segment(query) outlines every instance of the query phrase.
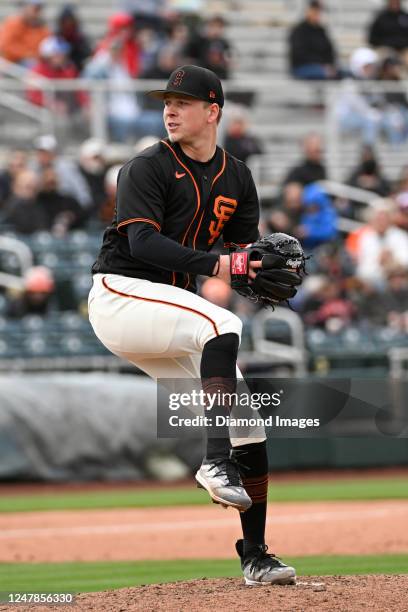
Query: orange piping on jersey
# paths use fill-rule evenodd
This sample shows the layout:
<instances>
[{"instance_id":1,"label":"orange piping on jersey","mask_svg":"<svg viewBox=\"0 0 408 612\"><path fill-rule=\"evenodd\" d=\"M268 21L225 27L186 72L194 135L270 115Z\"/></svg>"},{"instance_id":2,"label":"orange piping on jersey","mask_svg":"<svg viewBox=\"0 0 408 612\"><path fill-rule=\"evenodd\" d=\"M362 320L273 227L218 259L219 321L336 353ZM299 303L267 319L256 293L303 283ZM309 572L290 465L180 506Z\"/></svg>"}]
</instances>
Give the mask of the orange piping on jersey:
<instances>
[{"instance_id":1,"label":"orange piping on jersey","mask_svg":"<svg viewBox=\"0 0 408 612\"><path fill-rule=\"evenodd\" d=\"M143 301L148 302L158 303L175 307L195 314L204 318L212 325L216 335L218 336L220 335L215 322L211 318L205 314L199 311L192 308L163 300L161 300L150 298L146 298L138 296L125 293L114 289L108 286L105 275L102 279L102 283L107 290L122 297L135 299Z\"/></svg>"},{"instance_id":2,"label":"orange piping on jersey","mask_svg":"<svg viewBox=\"0 0 408 612\"><path fill-rule=\"evenodd\" d=\"M189 231L200 209L201 201L199 189L195 179L193 175L189 169L179 158L174 150L165 140L161 140L162 143L169 148L169 149L173 154L178 162L186 171L189 175L193 183L196 192L197 200L197 207L194 215L183 237L181 244L184 246ZM188 287L190 280L190 276L187 272L187 280L184 288ZM173 276L173 284L175 284L175 276Z\"/></svg>"},{"instance_id":3,"label":"orange piping on jersey","mask_svg":"<svg viewBox=\"0 0 408 612\"><path fill-rule=\"evenodd\" d=\"M182 241L182 245L184 245L189 231L199 211L201 202L200 194L198 186L195 179L193 175L187 166L181 161L172 147L165 141L161 139L161 142L167 146L173 154L180 165L186 170L193 182L195 188L197 199L197 207L194 215L185 233Z\"/></svg>"},{"instance_id":4,"label":"orange piping on jersey","mask_svg":"<svg viewBox=\"0 0 408 612\"><path fill-rule=\"evenodd\" d=\"M161 229L161 226L156 222L150 219L144 218L133 218L122 222L118 224L117 229L118 232L122 235L127 235L119 231L119 228L126 225L130 224L134 222L143 222L152 224L160 233Z\"/></svg>"},{"instance_id":5,"label":"orange piping on jersey","mask_svg":"<svg viewBox=\"0 0 408 612\"><path fill-rule=\"evenodd\" d=\"M179 158L174 150L164 139L160 141L171 151L178 162L187 172L192 180L195 188L197 199L197 207L194 215L183 237L182 244L184 247L187 236L192 225L193 224L198 213L201 205L201 199L199 189L195 179L192 173L189 169ZM225 169L226 163L226 154L224 149L223 152L223 161L222 166L220 171L213 180L211 187L212 188L217 180L223 173ZM193 243L193 247L195 250L196 238L204 216L204 210L194 236ZM188 287L190 281L190 277L187 272L187 281L184 288Z\"/></svg>"},{"instance_id":6,"label":"orange piping on jersey","mask_svg":"<svg viewBox=\"0 0 408 612\"><path fill-rule=\"evenodd\" d=\"M211 185L211 191L215 183L218 179L223 173L225 169L226 163L226 154L224 149L223 151L223 160L221 169L217 175L214 178ZM193 248L195 248L196 243L196 239L203 220L205 210L203 210L203 213L200 220L196 231L194 236L193 243Z\"/></svg>"},{"instance_id":7,"label":"orange piping on jersey","mask_svg":"<svg viewBox=\"0 0 408 612\"><path fill-rule=\"evenodd\" d=\"M172 285L175 286L176 282L176 275L174 271L172 273Z\"/></svg>"},{"instance_id":8,"label":"orange piping on jersey","mask_svg":"<svg viewBox=\"0 0 408 612\"><path fill-rule=\"evenodd\" d=\"M226 165L226 154L224 149L223 151L223 161L221 169L219 173L217 174L213 180L211 187L211 190L218 179L223 173L225 169Z\"/></svg>"},{"instance_id":9,"label":"orange piping on jersey","mask_svg":"<svg viewBox=\"0 0 408 612\"><path fill-rule=\"evenodd\" d=\"M205 210L203 210L201 217L196 230L193 241L193 246L195 249L196 240L198 233L202 223L205 212Z\"/></svg>"}]
</instances>

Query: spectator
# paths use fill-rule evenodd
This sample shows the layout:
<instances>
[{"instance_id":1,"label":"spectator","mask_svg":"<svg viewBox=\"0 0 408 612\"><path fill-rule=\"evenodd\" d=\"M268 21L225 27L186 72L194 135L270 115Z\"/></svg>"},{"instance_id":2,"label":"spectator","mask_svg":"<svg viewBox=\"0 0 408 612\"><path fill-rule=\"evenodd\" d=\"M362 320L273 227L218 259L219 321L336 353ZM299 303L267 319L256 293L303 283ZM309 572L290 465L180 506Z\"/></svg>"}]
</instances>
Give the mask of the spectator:
<instances>
[{"instance_id":1,"label":"spectator","mask_svg":"<svg viewBox=\"0 0 408 612\"><path fill-rule=\"evenodd\" d=\"M338 77L338 70L336 66L336 52L333 44L325 28L322 24L322 16L323 6L318 0L312 0L309 4L303 20L292 29L289 35L289 57L291 73L295 78L311 80L319 80L332 79Z\"/></svg>"},{"instance_id":2,"label":"spectator","mask_svg":"<svg viewBox=\"0 0 408 612\"><path fill-rule=\"evenodd\" d=\"M408 332L408 269L403 266L396 266L390 268L387 273L387 282L383 296L383 305L386 316L387 325L392 328L402 332Z\"/></svg>"},{"instance_id":3,"label":"spectator","mask_svg":"<svg viewBox=\"0 0 408 612\"><path fill-rule=\"evenodd\" d=\"M20 10L17 14L6 18L0 27L0 55L9 61L20 64L24 66L31 66L38 57L38 51L41 42L50 35L50 31L44 23L42 19L42 14L43 2L40 0L24 0Z\"/></svg>"},{"instance_id":4,"label":"spectator","mask_svg":"<svg viewBox=\"0 0 408 612\"><path fill-rule=\"evenodd\" d=\"M347 327L352 322L356 315L356 308L351 300L343 290L340 284L334 280L326 278L312 295L307 299L303 305L303 316L304 320L307 325L321 327L330 332L337 332Z\"/></svg>"},{"instance_id":5,"label":"spectator","mask_svg":"<svg viewBox=\"0 0 408 612\"><path fill-rule=\"evenodd\" d=\"M317 134L311 133L304 139L302 144L303 148L304 156L303 160L289 171L284 181L284 184L291 183L299 183L303 186L322 180L326 179L326 169L323 160L323 149L321 137Z\"/></svg>"},{"instance_id":6,"label":"spectator","mask_svg":"<svg viewBox=\"0 0 408 612\"><path fill-rule=\"evenodd\" d=\"M350 61L350 69L355 81L349 80L345 82L341 93L337 102L336 111L341 130L345 132L360 132L364 143L372 146L380 133L384 132L390 142L395 145L400 144L408 137L408 102L402 86L395 85L395 91L380 93L372 93L364 89L363 81L377 79L398 82L402 80L399 62L395 58L387 57L380 65L378 53L369 48L359 48L352 55ZM360 80L360 87L356 82Z\"/></svg>"},{"instance_id":7,"label":"spectator","mask_svg":"<svg viewBox=\"0 0 408 612\"><path fill-rule=\"evenodd\" d=\"M389 56L384 59L380 68L379 79L388 83L395 82L395 91L385 91L382 95L383 129L391 144L398 145L406 141L408 134L408 102L403 81L402 71L402 64L398 57L393 56Z\"/></svg>"},{"instance_id":8,"label":"spectator","mask_svg":"<svg viewBox=\"0 0 408 612\"><path fill-rule=\"evenodd\" d=\"M348 279L354 275L354 265L349 254L347 252L342 245L338 243L326 243L316 249L308 267L315 270L318 274L323 274L333 280L335 280L340 283L344 283L345 279Z\"/></svg>"},{"instance_id":9,"label":"spectator","mask_svg":"<svg viewBox=\"0 0 408 612\"><path fill-rule=\"evenodd\" d=\"M108 79L118 84L118 88L112 88L108 95L107 108L109 126L113 140L125 142L131 139L143 137L150 134L160 136L164 135L164 129L161 111L142 109L134 92L131 91L132 79L123 62L123 55L122 42L119 38L111 42L111 48L99 51L85 67L84 76L93 79Z\"/></svg>"},{"instance_id":10,"label":"spectator","mask_svg":"<svg viewBox=\"0 0 408 612\"><path fill-rule=\"evenodd\" d=\"M283 193L282 206L285 211L288 215L291 220L292 225L299 222L302 209L303 188L302 184L294 182L290 182L285 185L283 189Z\"/></svg>"},{"instance_id":11,"label":"spectator","mask_svg":"<svg viewBox=\"0 0 408 612\"><path fill-rule=\"evenodd\" d=\"M197 27L197 25L201 23L201 15L203 15L208 7L205 0L168 0L169 10L175 12L178 16L182 16L183 20L187 23L189 28Z\"/></svg>"},{"instance_id":12,"label":"spectator","mask_svg":"<svg viewBox=\"0 0 408 612\"><path fill-rule=\"evenodd\" d=\"M132 16L126 13L116 13L109 18L108 25L108 31L106 35L98 45L94 58L96 59L101 53L103 58L107 56L114 50L115 62L118 71L120 66L124 73L129 77L134 78L138 76L141 68L140 63L140 47L136 39L135 33L134 20Z\"/></svg>"},{"instance_id":13,"label":"spectator","mask_svg":"<svg viewBox=\"0 0 408 612\"><path fill-rule=\"evenodd\" d=\"M357 277L383 290L385 282L387 271L397 265L408 266L408 234L393 224L392 219L393 211L390 202L381 202L370 211L370 221L364 232L361 233L356 250L356 273Z\"/></svg>"},{"instance_id":14,"label":"spectator","mask_svg":"<svg viewBox=\"0 0 408 612\"><path fill-rule=\"evenodd\" d=\"M375 17L369 28L369 33L368 37L370 45L375 48L379 48L383 47L400 52L408 49L408 13L402 10L400 0L386 0L384 9L379 12Z\"/></svg>"},{"instance_id":15,"label":"spectator","mask_svg":"<svg viewBox=\"0 0 408 612\"><path fill-rule=\"evenodd\" d=\"M248 131L248 117L244 108L237 107L228 115L226 131L224 142L224 147L227 151L238 159L246 163L250 156L262 153L262 149L259 140Z\"/></svg>"},{"instance_id":16,"label":"spectator","mask_svg":"<svg viewBox=\"0 0 408 612\"><path fill-rule=\"evenodd\" d=\"M393 191L394 194L407 193L408 193L408 166L404 166L400 171L400 175L396 184Z\"/></svg>"},{"instance_id":17,"label":"spectator","mask_svg":"<svg viewBox=\"0 0 408 612\"><path fill-rule=\"evenodd\" d=\"M88 184L76 165L58 154L58 147L56 139L53 135L44 135L35 139L34 143L35 153L35 158L32 163L31 166L38 177L42 176L44 170L50 167L54 168L58 179L58 191L77 200L86 211L92 209L92 196Z\"/></svg>"},{"instance_id":18,"label":"spectator","mask_svg":"<svg viewBox=\"0 0 408 612\"><path fill-rule=\"evenodd\" d=\"M25 151L16 149L8 154L8 163L6 168L0 172L0 208L2 208L4 203L9 197L11 195L13 183L18 173L27 168L27 155Z\"/></svg>"},{"instance_id":19,"label":"spectator","mask_svg":"<svg viewBox=\"0 0 408 612\"><path fill-rule=\"evenodd\" d=\"M68 58L69 46L65 41L54 36L52 36L43 40L40 46L40 58L30 71L32 76L39 76L55 80L64 79L74 79L78 77L78 71ZM87 98L83 92L58 91L53 95L48 97L39 89L30 89L27 93L28 99L34 104L41 106L46 106L55 113L62 116L66 116L75 112L80 108L86 105Z\"/></svg>"},{"instance_id":20,"label":"spectator","mask_svg":"<svg viewBox=\"0 0 408 612\"><path fill-rule=\"evenodd\" d=\"M358 278L354 278L354 283L349 289L349 295L357 310L357 315L359 326L364 329L375 327L381 327L386 325L386 314L383 301L384 293L369 283L365 282Z\"/></svg>"},{"instance_id":21,"label":"spectator","mask_svg":"<svg viewBox=\"0 0 408 612\"><path fill-rule=\"evenodd\" d=\"M66 4L62 9L57 18L56 35L59 39L64 40L69 46L69 51L68 56L70 60L75 66L79 73L82 69L85 61L91 54L91 47L88 39L83 32L81 26L79 19L72 6Z\"/></svg>"},{"instance_id":22,"label":"spectator","mask_svg":"<svg viewBox=\"0 0 408 612\"><path fill-rule=\"evenodd\" d=\"M189 63L200 65L213 71L222 79L228 79L231 66L231 48L229 43L225 37L225 20L220 16L215 16L207 20L202 33L194 33L186 47L185 52Z\"/></svg>"},{"instance_id":23,"label":"spectator","mask_svg":"<svg viewBox=\"0 0 408 612\"><path fill-rule=\"evenodd\" d=\"M55 289L55 283L51 272L46 266L34 266L27 271L24 277L24 287L22 292L18 295L10 299L7 310L7 316L13 318L21 318L27 315L34 315L45 316L49 311L53 300Z\"/></svg>"},{"instance_id":24,"label":"spectator","mask_svg":"<svg viewBox=\"0 0 408 612\"><path fill-rule=\"evenodd\" d=\"M382 114L378 107L381 102L379 98L364 92L363 86L357 87L357 80L362 82L376 78L379 58L376 52L368 48L360 48L354 51L350 59L350 69L353 79L348 79L344 82L336 104L335 113L337 117L341 131L345 133L360 133L364 144L373 145L382 127Z\"/></svg>"},{"instance_id":25,"label":"spectator","mask_svg":"<svg viewBox=\"0 0 408 612\"><path fill-rule=\"evenodd\" d=\"M387 271L385 285L383 290L379 290L367 283L361 283L357 290L353 296L358 307L359 318L361 323L365 326L387 326L399 332L408 332L408 272L406 267L398 265L392 267Z\"/></svg>"},{"instance_id":26,"label":"spectator","mask_svg":"<svg viewBox=\"0 0 408 612\"><path fill-rule=\"evenodd\" d=\"M177 21L170 26L168 39L162 43L156 55L155 60L148 69L144 69L141 78L163 79L167 79L174 69L186 63L184 51L188 38L188 30L185 24L181 21Z\"/></svg>"},{"instance_id":27,"label":"spectator","mask_svg":"<svg viewBox=\"0 0 408 612\"><path fill-rule=\"evenodd\" d=\"M201 286L200 291L201 296L220 307L230 309L233 301L233 293L230 285L218 278L207 278Z\"/></svg>"},{"instance_id":28,"label":"spectator","mask_svg":"<svg viewBox=\"0 0 408 612\"><path fill-rule=\"evenodd\" d=\"M390 184L382 175L373 147L365 145L362 150L360 161L358 165L352 173L346 183L351 186L371 191L381 196L388 196L390 192Z\"/></svg>"},{"instance_id":29,"label":"spectator","mask_svg":"<svg viewBox=\"0 0 408 612\"><path fill-rule=\"evenodd\" d=\"M174 50L169 50L165 44L158 52L154 65L147 72L143 73L142 78L149 79L158 79L167 80L170 74L179 66L183 64L184 59L176 54ZM158 109L162 110L162 104L159 105L157 101L153 98L150 100L145 100L149 108Z\"/></svg>"},{"instance_id":30,"label":"spectator","mask_svg":"<svg viewBox=\"0 0 408 612\"><path fill-rule=\"evenodd\" d=\"M54 167L48 167L43 170L40 182L40 186L38 194L38 199L39 203L46 213L47 217L47 228L56 236L62 237L71 229L75 229L81 226L84 220L84 212L77 200L71 196L62 193L58 191L58 178Z\"/></svg>"},{"instance_id":31,"label":"spectator","mask_svg":"<svg viewBox=\"0 0 408 612\"><path fill-rule=\"evenodd\" d=\"M268 231L273 232L282 232L290 234L294 233L295 229L299 224L302 211L302 200L303 188L300 183L287 183L284 187L281 195L277 200L266 222Z\"/></svg>"},{"instance_id":32,"label":"spectator","mask_svg":"<svg viewBox=\"0 0 408 612\"><path fill-rule=\"evenodd\" d=\"M295 235L299 238L306 249L312 249L324 243L335 239L337 235L337 214L330 198L323 189L316 184L310 184L303 190L303 209L300 220L300 224L295 230Z\"/></svg>"},{"instance_id":33,"label":"spectator","mask_svg":"<svg viewBox=\"0 0 408 612\"><path fill-rule=\"evenodd\" d=\"M155 31L146 27L142 29L137 29L137 39L140 50L140 68L139 77L144 79L144 74L153 68L154 68L157 58L158 53L161 47L161 40Z\"/></svg>"},{"instance_id":34,"label":"spectator","mask_svg":"<svg viewBox=\"0 0 408 612\"><path fill-rule=\"evenodd\" d=\"M168 6L168 0L126 0L123 4L127 13L132 15L135 21L136 26L138 30L147 29L154 31L161 32L164 30L166 22L170 15L170 12Z\"/></svg>"},{"instance_id":35,"label":"spectator","mask_svg":"<svg viewBox=\"0 0 408 612\"><path fill-rule=\"evenodd\" d=\"M396 204L396 208L393 217L393 223L401 229L406 231L408 236L408 192L402 192L397 194L394 199Z\"/></svg>"},{"instance_id":36,"label":"spectator","mask_svg":"<svg viewBox=\"0 0 408 612\"><path fill-rule=\"evenodd\" d=\"M270 212L265 221L266 225L267 231L271 233L280 232L286 233L288 234L293 233L289 218L285 211L275 208L270 211Z\"/></svg>"},{"instance_id":37,"label":"spectator","mask_svg":"<svg viewBox=\"0 0 408 612\"><path fill-rule=\"evenodd\" d=\"M78 167L79 171L87 183L90 193L92 201L92 209L97 211L105 200L106 198L105 184L106 166L105 152L106 144L102 141L95 138L91 138L83 142L79 150L79 156Z\"/></svg>"},{"instance_id":38,"label":"spectator","mask_svg":"<svg viewBox=\"0 0 408 612\"><path fill-rule=\"evenodd\" d=\"M49 229L47 213L39 202L38 195L40 183L36 174L30 170L24 170L16 176L13 187L12 193L5 206L2 222L12 227L17 233L26 234L31 234L37 231L45 230Z\"/></svg>"}]
</instances>

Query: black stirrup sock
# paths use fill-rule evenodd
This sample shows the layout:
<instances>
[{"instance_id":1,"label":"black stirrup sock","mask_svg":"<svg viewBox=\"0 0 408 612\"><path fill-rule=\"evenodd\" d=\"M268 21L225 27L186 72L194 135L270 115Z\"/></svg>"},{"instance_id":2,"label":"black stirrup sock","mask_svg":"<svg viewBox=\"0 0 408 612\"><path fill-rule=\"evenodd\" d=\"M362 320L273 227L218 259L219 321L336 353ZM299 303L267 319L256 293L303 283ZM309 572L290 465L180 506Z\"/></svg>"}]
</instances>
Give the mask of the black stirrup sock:
<instances>
[{"instance_id":1,"label":"black stirrup sock","mask_svg":"<svg viewBox=\"0 0 408 612\"><path fill-rule=\"evenodd\" d=\"M246 511L240 514L244 543L244 556L259 544L263 545L265 541L265 532L267 505L268 477L268 459L267 454L266 442L248 444L233 448L232 455L239 463L239 468L244 487L246 491L252 500L252 506Z\"/></svg>"},{"instance_id":2,"label":"black stirrup sock","mask_svg":"<svg viewBox=\"0 0 408 612\"><path fill-rule=\"evenodd\" d=\"M225 417L229 416L231 408L230 394L236 392L236 363L239 344L239 336L233 332L219 336L207 342L204 347L201 362L201 378L203 391L216 400L210 410L205 410L205 415L211 420L211 424L206 426L207 440L206 459L212 459L222 457L229 457L231 449L228 425L215 426L217 417Z\"/></svg>"}]
</instances>

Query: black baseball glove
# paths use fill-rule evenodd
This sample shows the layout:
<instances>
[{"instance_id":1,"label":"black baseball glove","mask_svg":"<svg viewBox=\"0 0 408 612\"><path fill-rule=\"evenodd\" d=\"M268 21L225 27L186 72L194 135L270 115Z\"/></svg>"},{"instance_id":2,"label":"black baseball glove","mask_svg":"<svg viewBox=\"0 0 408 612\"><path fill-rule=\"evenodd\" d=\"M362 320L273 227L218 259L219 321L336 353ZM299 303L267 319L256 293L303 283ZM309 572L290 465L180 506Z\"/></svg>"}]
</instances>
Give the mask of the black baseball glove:
<instances>
[{"instance_id":1,"label":"black baseball glove","mask_svg":"<svg viewBox=\"0 0 408 612\"><path fill-rule=\"evenodd\" d=\"M261 303L265 306L273 306L292 298L297 293L297 288L302 282L301 272L305 272L305 256L299 241L292 236L282 233L275 233L263 237L251 245L244 248L236 247L230 255L231 277L231 285L234 290L253 301ZM261 261L262 265L257 273L256 278L251 282L248 276L250 261Z\"/></svg>"}]
</instances>

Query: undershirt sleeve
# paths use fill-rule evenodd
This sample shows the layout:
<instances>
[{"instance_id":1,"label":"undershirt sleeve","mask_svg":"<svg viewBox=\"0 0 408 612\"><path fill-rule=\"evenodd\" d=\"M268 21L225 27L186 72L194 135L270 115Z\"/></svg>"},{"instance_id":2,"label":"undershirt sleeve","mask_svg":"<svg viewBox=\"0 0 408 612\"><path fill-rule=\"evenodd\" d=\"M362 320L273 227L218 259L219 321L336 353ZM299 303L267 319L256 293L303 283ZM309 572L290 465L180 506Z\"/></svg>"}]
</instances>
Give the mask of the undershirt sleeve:
<instances>
[{"instance_id":1,"label":"undershirt sleeve","mask_svg":"<svg viewBox=\"0 0 408 612\"><path fill-rule=\"evenodd\" d=\"M161 234L150 223L137 222L128 225L127 230L130 251L133 258L166 270L180 272L196 274L208 276L212 276L215 265L218 260L218 255L201 251L197 251L181 245L175 241Z\"/></svg>"}]
</instances>

